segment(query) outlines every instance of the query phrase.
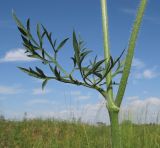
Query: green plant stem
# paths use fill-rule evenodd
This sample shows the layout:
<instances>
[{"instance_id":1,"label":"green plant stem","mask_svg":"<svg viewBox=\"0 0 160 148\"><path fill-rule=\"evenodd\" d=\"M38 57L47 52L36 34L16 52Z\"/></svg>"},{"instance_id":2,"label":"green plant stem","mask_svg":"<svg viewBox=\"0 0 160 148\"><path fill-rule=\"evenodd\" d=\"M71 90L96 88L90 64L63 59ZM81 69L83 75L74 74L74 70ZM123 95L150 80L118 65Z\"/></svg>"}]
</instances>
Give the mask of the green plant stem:
<instances>
[{"instance_id":1,"label":"green plant stem","mask_svg":"<svg viewBox=\"0 0 160 148\"><path fill-rule=\"evenodd\" d=\"M104 50L104 56L106 60L105 63L107 68L107 64L110 59L110 55L109 42L108 24L108 18L107 9L107 5L106 0L101 0L101 6L102 14L102 18L103 34ZM113 95L113 91L111 86L110 90L109 88L107 92L106 90L106 95L105 99L107 99L108 103L108 107L109 109L114 108L116 108L114 104ZM112 78L111 73L110 71L106 77L106 84L107 86L105 87L108 87L112 81Z\"/></svg>"},{"instance_id":2,"label":"green plant stem","mask_svg":"<svg viewBox=\"0 0 160 148\"><path fill-rule=\"evenodd\" d=\"M104 96L107 101L107 107L109 111L110 122L111 128L111 136L112 148L120 148L120 133L119 129L118 116L119 108L115 105L113 97L113 91L112 87L108 89L103 96ZM107 69L107 64L110 59L109 41L108 25L108 21L107 6L106 0L101 0L102 16L103 35L104 45L104 54L106 61L106 67ZM106 77L106 82L107 86L106 87L110 86L110 85L112 82L112 74L110 71Z\"/></svg>"},{"instance_id":3,"label":"green plant stem","mask_svg":"<svg viewBox=\"0 0 160 148\"><path fill-rule=\"evenodd\" d=\"M106 64L108 63L110 56L109 42L109 38L108 25L108 16L107 18L108 14L107 13L106 0L101 0L102 14L102 18L103 32L104 48L104 55L106 60ZM110 84L111 80L111 71L107 76L106 78L107 86ZM111 88L109 92L112 98L112 96L113 92L112 92Z\"/></svg>"},{"instance_id":4,"label":"green plant stem","mask_svg":"<svg viewBox=\"0 0 160 148\"><path fill-rule=\"evenodd\" d=\"M121 133L120 130L118 119L118 112L112 111L110 112L109 113L110 120L111 130L111 138L112 148L120 148L120 136L121 138L120 133Z\"/></svg>"},{"instance_id":5,"label":"green plant stem","mask_svg":"<svg viewBox=\"0 0 160 148\"><path fill-rule=\"evenodd\" d=\"M129 42L128 48L128 52L126 56L124 68L118 91L115 102L118 107L120 107L125 91L129 75L130 71L133 58L134 54L134 51L138 35L138 33L140 29L140 27L144 13L147 3L147 0L141 0L141 1L137 14L136 20L135 20L131 35Z\"/></svg>"}]
</instances>

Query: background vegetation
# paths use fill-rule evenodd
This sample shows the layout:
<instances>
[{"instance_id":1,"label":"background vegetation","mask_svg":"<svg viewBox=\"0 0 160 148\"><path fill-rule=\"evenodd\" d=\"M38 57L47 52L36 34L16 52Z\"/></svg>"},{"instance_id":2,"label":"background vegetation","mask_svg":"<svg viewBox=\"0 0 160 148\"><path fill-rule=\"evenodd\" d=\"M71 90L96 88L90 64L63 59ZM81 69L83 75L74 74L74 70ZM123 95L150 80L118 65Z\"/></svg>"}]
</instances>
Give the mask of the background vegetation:
<instances>
[{"instance_id":1,"label":"background vegetation","mask_svg":"<svg viewBox=\"0 0 160 148\"><path fill-rule=\"evenodd\" d=\"M104 124L95 125L91 125L75 121L72 122L66 121L45 120L39 119L29 120L25 119L22 121L10 121L2 119L0 121L0 148L34 148L32 147L39 148L111 148L110 130L110 126L102 125ZM160 126L155 124L143 124L139 125L133 124L129 121L125 120L120 126L121 130L122 130L121 143L122 148L160 148Z\"/></svg>"}]
</instances>

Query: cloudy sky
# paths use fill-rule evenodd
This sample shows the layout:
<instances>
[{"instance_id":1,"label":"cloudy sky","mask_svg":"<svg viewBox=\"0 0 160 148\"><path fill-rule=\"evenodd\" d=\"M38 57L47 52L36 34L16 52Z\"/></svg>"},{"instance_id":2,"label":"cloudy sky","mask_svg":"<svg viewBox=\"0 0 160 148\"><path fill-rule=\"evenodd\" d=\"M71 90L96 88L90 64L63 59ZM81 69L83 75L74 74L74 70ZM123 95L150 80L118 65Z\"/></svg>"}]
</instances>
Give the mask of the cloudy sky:
<instances>
[{"instance_id":1,"label":"cloudy sky","mask_svg":"<svg viewBox=\"0 0 160 148\"><path fill-rule=\"evenodd\" d=\"M27 18L31 18L31 27L34 35L35 33L36 23L41 23L45 25L49 31L53 33L53 38L59 41L67 37L71 37L73 29L75 29L85 41L87 47L91 49L102 58L103 56L102 31L100 3L100 0L67 0L49 0L41 1L37 0L31 1L14 0L14 1L5 0L0 6L0 79L0 113L5 115L8 118L22 118L26 111L29 117L51 117L53 116L58 118L81 117L87 121L107 121L106 112L103 99L97 92L86 88L73 86L60 83L53 81L49 82L45 90L41 91L41 81L30 77L20 71L16 66L28 67L41 66L41 63L25 56L20 35L17 29L11 13L13 9L24 24ZM159 10L160 1L149 1L142 25L138 40L130 77L123 104L123 110L125 111L131 109L135 110L135 111L150 105L150 111L159 114L158 106L160 106L160 61L159 57L160 53L160 14L160 8ZM118 56L124 48L127 48L128 42L139 1L137 0L122 0L114 1L108 0L109 14L109 21L110 43L111 52L114 57ZM70 58L73 52L71 39L65 47L59 56L59 60L66 69L70 66Z\"/></svg>"}]
</instances>

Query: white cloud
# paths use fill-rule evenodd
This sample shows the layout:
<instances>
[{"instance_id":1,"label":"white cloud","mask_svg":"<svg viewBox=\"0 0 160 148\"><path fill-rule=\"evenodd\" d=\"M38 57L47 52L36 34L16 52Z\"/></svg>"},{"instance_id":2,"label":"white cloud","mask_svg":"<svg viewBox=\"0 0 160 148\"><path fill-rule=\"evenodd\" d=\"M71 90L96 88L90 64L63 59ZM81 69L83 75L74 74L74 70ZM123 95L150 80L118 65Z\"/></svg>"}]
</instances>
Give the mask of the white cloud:
<instances>
[{"instance_id":1,"label":"white cloud","mask_svg":"<svg viewBox=\"0 0 160 148\"><path fill-rule=\"evenodd\" d=\"M46 118L51 118L67 120L80 119L84 122L93 123L100 122L109 123L108 117L108 113L105 107L104 101L99 102L91 104L80 105L78 108L75 106L74 105L69 108L63 107L62 108L56 105L53 101L45 99L41 98L43 99L33 99L27 102L26 105L29 106L38 105L36 106L43 105L53 105L53 109L39 110L36 109L31 111L32 112L27 112L27 118L39 118L37 117ZM24 113L20 112L22 113L17 113L17 116L15 113L16 118L23 119ZM11 113L10 112L7 116L13 117L13 114Z\"/></svg>"},{"instance_id":2,"label":"white cloud","mask_svg":"<svg viewBox=\"0 0 160 148\"><path fill-rule=\"evenodd\" d=\"M92 110L93 111L101 109L103 106L104 108L104 104L98 103L96 104L87 104L84 106L84 110Z\"/></svg>"},{"instance_id":3,"label":"white cloud","mask_svg":"<svg viewBox=\"0 0 160 148\"><path fill-rule=\"evenodd\" d=\"M133 97L128 97L128 98L130 101L128 105L133 107L134 108L141 107L139 106L144 107L149 104L150 105L155 105L159 106L160 104L160 98L156 97L151 97L143 99L139 99L141 98L137 96L131 96Z\"/></svg>"},{"instance_id":4,"label":"white cloud","mask_svg":"<svg viewBox=\"0 0 160 148\"><path fill-rule=\"evenodd\" d=\"M144 19L147 21L151 22L155 24L160 24L160 20L159 17L154 17L148 16L144 16Z\"/></svg>"},{"instance_id":5,"label":"white cloud","mask_svg":"<svg viewBox=\"0 0 160 148\"><path fill-rule=\"evenodd\" d=\"M108 123L108 116L107 111L103 105L99 103L95 103L97 104L88 104L84 106L80 106L79 110L78 108L77 110L75 106L72 107L72 110L63 108L62 110L56 109L60 107L56 106L52 109L54 110L32 110L31 112L27 112L27 118L39 118L39 117L43 119L48 118L52 118L60 120L61 119L66 120L81 119L81 121L89 123L104 122ZM29 106L36 105L48 105L52 103L53 105L53 102L45 99L34 99L30 101L25 104ZM14 118L23 119L24 115L24 113L22 112L14 112L14 113L11 111L7 111L6 114L7 116L5 117L10 118Z\"/></svg>"},{"instance_id":6,"label":"white cloud","mask_svg":"<svg viewBox=\"0 0 160 148\"><path fill-rule=\"evenodd\" d=\"M148 16L145 15L144 18L144 20L151 22L155 24L160 24L160 19L158 17ZM136 9L128 8L124 8L119 10L122 12L130 15L134 15L135 16L137 12L137 10Z\"/></svg>"},{"instance_id":7,"label":"white cloud","mask_svg":"<svg viewBox=\"0 0 160 148\"><path fill-rule=\"evenodd\" d=\"M155 71L147 69L147 71L146 69L143 73L144 78L146 78L150 79L156 77L158 75Z\"/></svg>"},{"instance_id":8,"label":"white cloud","mask_svg":"<svg viewBox=\"0 0 160 148\"><path fill-rule=\"evenodd\" d=\"M159 112L160 112L159 105L160 107L160 98L158 97L150 97L141 99L141 98L137 96L132 96L134 97L128 97L127 100L129 100L126 104L122 106L120 115L121 120L127 118L131 119L133 122L140 123L148 123L153 122L155 123L160 122L160 121L157 121Z\"/></svg>"},{"instance_id":9,"label":"white cloud","mask_svg":"<svg viewBox=\"0 0 160 148\"><path fill-rule=\"evenodd\" d=\"M30 106L40 104L51 104L52 102L46 99L33 99L29 101L26 103L26 104Z\"/></svg>"},{"instance_id":10,"label":"white cloud","mask_svg":"<svg viewBox=\"0 0 160 148\"><path fill-rule=\"evenodd\" d=\"M31 61L35 60L35 59L27 57L25 53L24 54L25 50L20 48L19 48L17 49L11 50L6 53L4 57L0 59L0 63L5 62L9 62L24 61Z\"/></svg>"},{"instance_id":11,"label":"white cloud","mask_svg":"<svg viewBox=\"0 0 160 148\"><path fill-rule=\"evenodd\" d=\"M80 91L71 91L70 94L74 96L78 96L82 94L81 93Z\"/></svg>"},{"instance_id":12,"label":"white cloud","mask_svg":"<svg viewBox=\"0 0 160 148\"><path fill-rule=\"evenodd\" d=\"M15 94L21 93L23 90L17 87L1 86L0 87L0 94L4 95Z\"/></svg>"},{"instance_id":13,"label":"white cloud","mask_svg":"<svg viewBox=\"0 0 160 148\"><path fill-rule=\"evenodd\" d=\"M139 97L137 96L130 96L132 97L127 97L127 100L131 101L139 99Z\"/></svg>"},{"instance_id":14,"label":"white cloud","mask_svg":"<svg viewBox=\"0 0 160 148\"><path fill-rule=\"evenodd\" d=\"M42 110L44 111L38 110L32 110L32 112L27 112L27 117L30 118L39 118L37 117L46 118L52 118L69 120L76 119L81 119L81 121L91 123L101 122L109 124L109 119L108 112L105 105L105 101L103 100L101 101L96 103L79 106L79 110L74 106L72 106L72 109L61 108L60 110L58 106L54 106L53 110ZM125 119L129 119L136 123L156 123L160 122L160 121L157 117L159 112L160 112L159 105L160 107L160 98L158 97L150 97L141 99L140 97L136 96L132 96L127 98L128 100L126 104L121 106L120 117L120 121L124 120ZM44 105L55 104L51 101L46 99L33 99L26 104L30 106L35 105ZM23 118L23 114L22 112L20 116L18 117ZM10 117L13 117L13 114L11 113Z\"/></svg>"},{"instance_id":15,"label":"white cloud","mask_svg":"<svg viewBox=\"0 0 160 148\"><path fill-rule=\"evenodd\" d=\"M150 97L146 98L142 98L144 99L138 98L137 99L132 101L127 104L127 108L131 111L136 114L142 115L143 114L138 114L140 113L138 112L143 112L143 113L147 111L148 113L152 114L153 112L157 112L157 114L160 110L159 108L160 104L160 98L156 97Z\"/></svg>"},{"instance_id":16,"label":"white cloud","mask_svg":"<svg viewBox=\"0 0 160 148\"><path fill-rule=\"evenodd\" d=\"M71 91L66 93L67 95L71 95L74 99L79 100L87 100L91 98L91 94L89 93L88 93L84 95L84 92L83 95L81 91L76 91L78 90L74 91Z\"/></svg>"},{"instance_id":17,"label":"white cloud","mask_svg":"<svg viewBox=\"0 0 160 148\"><path fill-rule=\"evenodd\" d=\"M136 10L134 9L128 8L124 8L119 10L121 10L121 11L127 14L134 15L136 14Z\"/></svg>"},{"instance_id":18,"label":"white cloud","mask_svg":"<svg viewBox=\"0 0 160 148\"><path fill-rule=\"evenodd\" d=\"M134 58L133 61L132 66L136 68L137 69L141 69L145 67L145 66L144 62L137 58Z\"/></svg>"},{"instance_id":19,"label":"white cloud","mask_svg":"<svg viewBox=\"0 0 160 148\"><path fill-rule=\"evenodd\" d=\"M32 90L32 94L35 95L42 95L50 93L52 91L50 89L46 89L42 90L42 88L36 88Z\"/></svg>"},{"instance_id":20,"label":"white cloud","mask_svg":"<svg viewBox=\"0 0 160 148\"><path fill-rule=\"evenodd\" d=\"M133 60L132 67L135 68L133 73L133 77L137 79L150 79L158 77L160 74L158 71L157 73L157 66L152 66L154 67L150 69L146 68L146 67L145 63L141 60L137 58L134 58Z\"/></svg>"},{"instance_id":21,"label":"white cloud","mask_svg":"<svg viewBox=\"0 0 160 148\"><path fill-rule=\"evenodd\" d=\"M154 69L145 69L144 71L140 72L135 72L134 75L136 79L150 79L155 78L159 76L159 73Z\"/></svg>"},{"instance_id":22,"label":"white cloud","mask_svg":"<svg viewBox=\"0 0 160 148\"><path fill-rule=\"evenodd\" d=\"M80 95L76 98L79 100L86 100L91 98L92 97L88 94L89 95Z\"/></svg>"}]
</instances>

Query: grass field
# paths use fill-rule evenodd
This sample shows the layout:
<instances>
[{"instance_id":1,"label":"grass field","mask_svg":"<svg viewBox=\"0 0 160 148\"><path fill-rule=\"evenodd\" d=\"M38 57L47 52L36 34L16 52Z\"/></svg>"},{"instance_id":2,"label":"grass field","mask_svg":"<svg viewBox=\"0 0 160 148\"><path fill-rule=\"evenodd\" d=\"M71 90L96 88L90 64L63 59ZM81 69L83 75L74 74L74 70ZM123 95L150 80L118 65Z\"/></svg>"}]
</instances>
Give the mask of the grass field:
<instances>
[{"instance_id":1,"label":"grass field","mask_svg":"<svg viewBox=\"0 0 160 148\"><path fill-rule=\"evenodd\" d=\"M56 121L52 120L48 120L34 119L35 120L14 121L0 120L0 148L111 148L110 135L110 127L101 125L101 126L90 125L78 122ZM152 125L154 124L146 125L136 125L129 122L124 122L121 126L122 135L121 142L122 148L160 148L160 125Z\"/></svg>"}]
</instances>

